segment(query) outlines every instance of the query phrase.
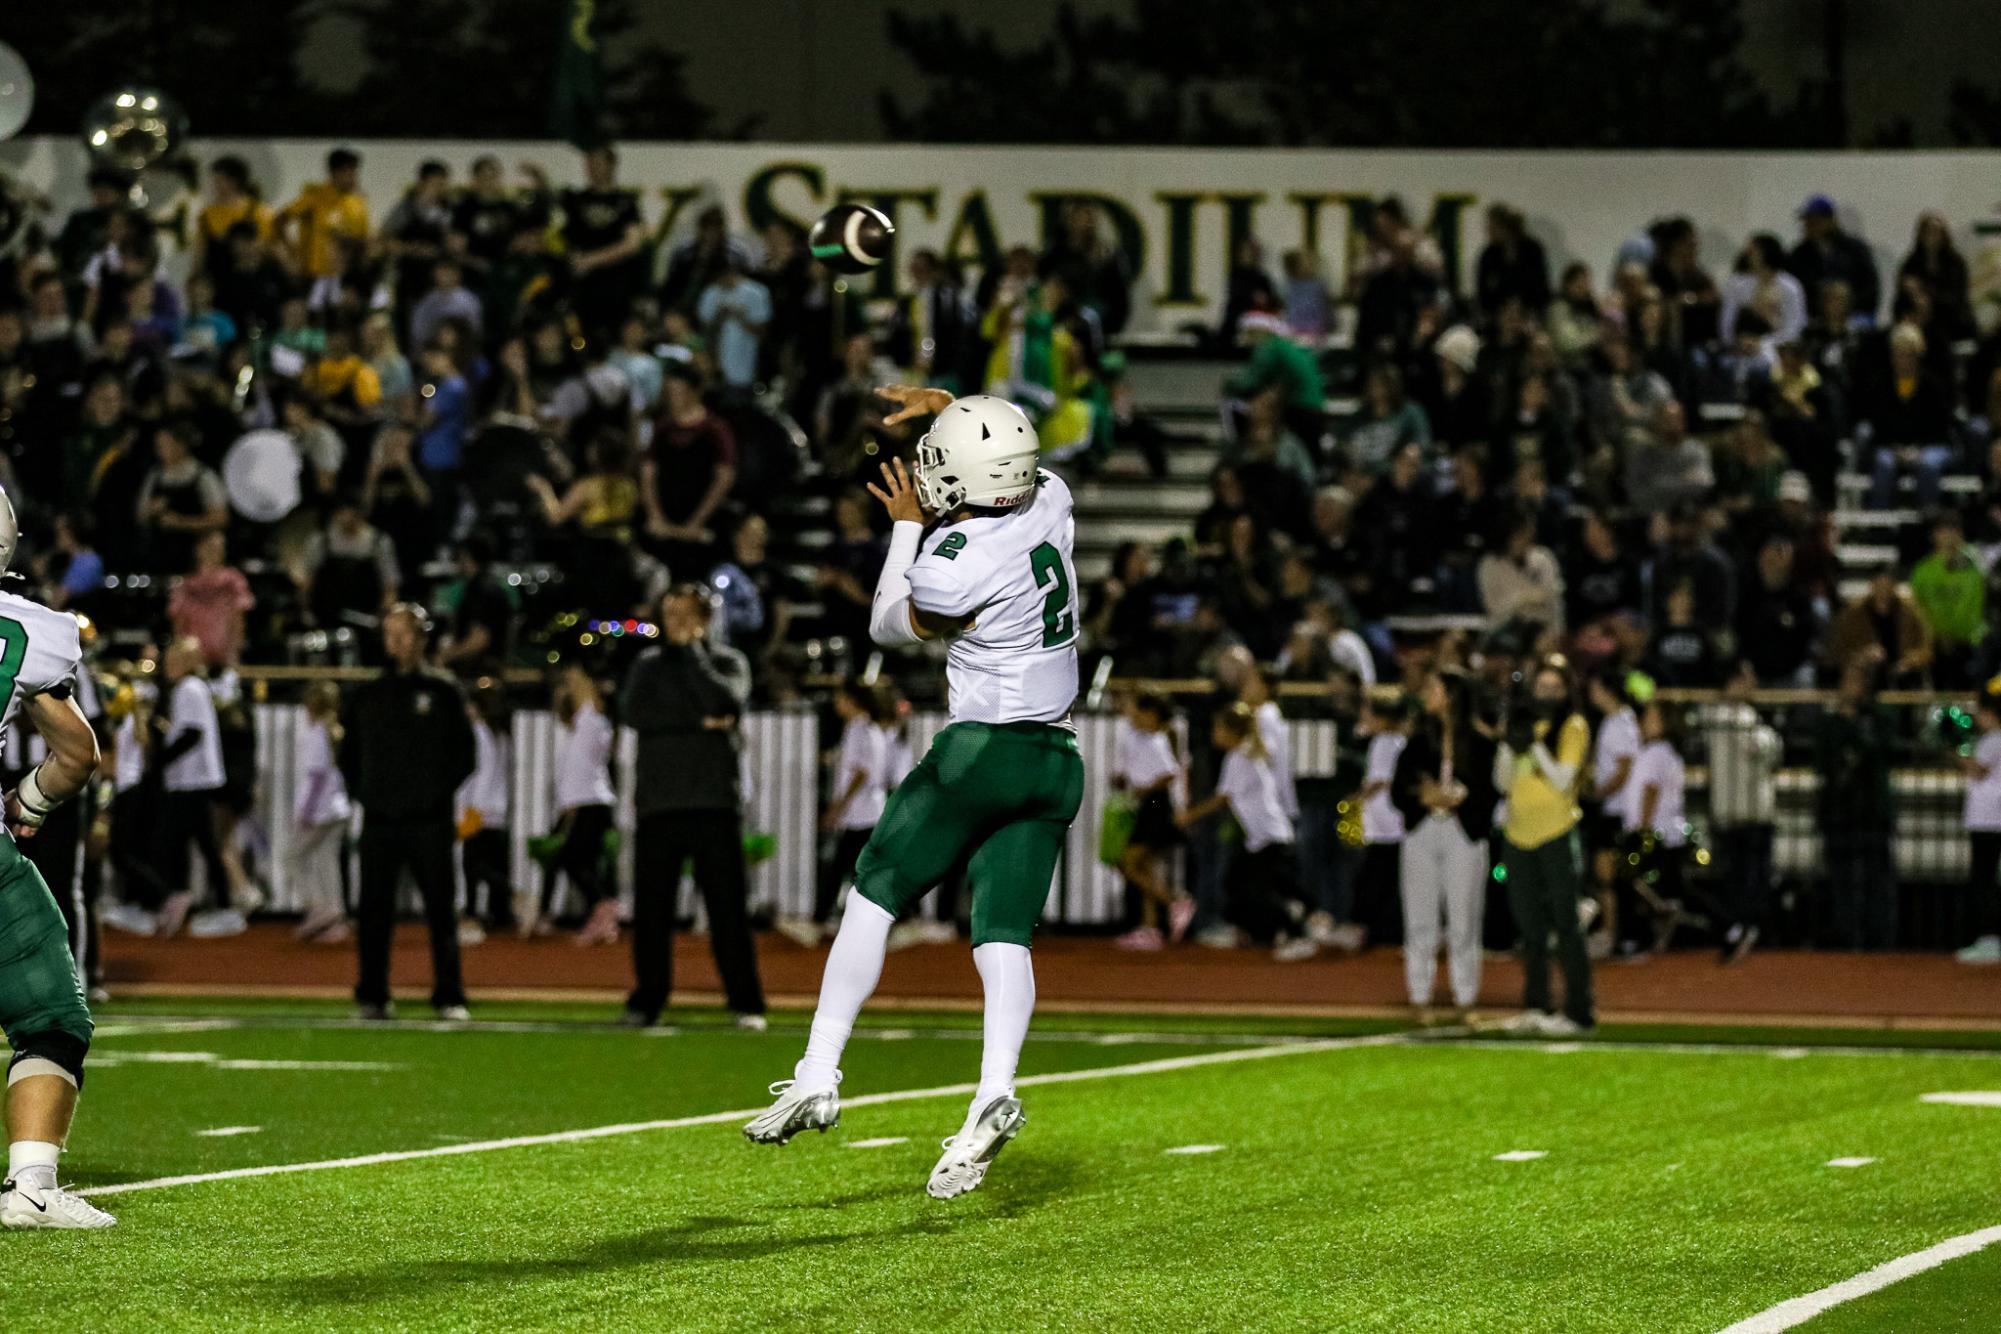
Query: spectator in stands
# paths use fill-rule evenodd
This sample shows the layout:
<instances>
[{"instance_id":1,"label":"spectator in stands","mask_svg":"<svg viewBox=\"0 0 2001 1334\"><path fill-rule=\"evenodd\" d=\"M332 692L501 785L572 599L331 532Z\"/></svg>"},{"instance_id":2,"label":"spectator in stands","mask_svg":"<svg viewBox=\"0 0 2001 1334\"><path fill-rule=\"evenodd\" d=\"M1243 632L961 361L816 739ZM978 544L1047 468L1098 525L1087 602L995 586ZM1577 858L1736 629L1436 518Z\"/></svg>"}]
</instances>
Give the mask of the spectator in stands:
<instances>
[{"instance_id":1,"label":"spectator in stands","mask_svg":"<svg viewBox=\"0 0 2001 1334\"><path fill-rule=\"evenodd\" d=\"M442 666L462 675L481 675L504 664L511 650L517 599L507 585L490 569L494 554L491 539L476 531L458 542L454 552L455 579L440 590L439 600L448 618L439 657Z\"/></svg>"},{"instance_id":2,"label":"spectator in stands","mask_svg":"<svg viewBox=\"0 0 2001 1334\"><path fill-rule=\"evenodd\" d=\"M763 285L747 275L743 262L732 253L726 259L721 272L697 300L695 314L706 336L716 349L722 393L733 398L747 398L757 383L762 341L772 315L771 295Z\"/></svg>"},{"instance_id":3,"label":"spectator in stands","mask_svg":"<svg viewBox=\"0 0 2001 1334\"><path fill-rule=\"evenodd\" d=\"M1458 611L1476 611L1482 602L1478 573L1484 557L1507 540L1506 530L1513 516L1507 499L1497 494L1489 480L1484 448L1469 445L1452 455L1450 482L1437 496L1436 529L1442 596L1447 604Z\"/></svg>"},{"instance_id":4,"label":"spectator in stands","mask_svg":"<svg viewBox=\"0 0 2001 1334\"><path fill-rule=\"evenodd\" d=\"M542 507L542 516L551 528L566 530L559 539L567 557L562 561L567 575L585 590L589 604L619 617L641 600L633 558L633 542L638 526L639 494L627 453L626 434L622 427L607 427L592 436L584 448L583 468L560 497L541 474L529 474L528 482Z\"/></svg>"},{"instance_id":5,"label":"spectator in stands","mask_svg":"<svg viewBox=\"0 0 2001 1334\"><path fill-rule=\"evenodd\" d=\"M1672 343L1679 348L1700 347L1719 336L1718 317L1721 297L1712 279L1700 264L1699 235L1693 223L1685 217L1674 217L1657 224L1653 230L1656 252L1648 276L1667 304Z\"/></svg>"},{"instance_id":6,"label":"spectator in stands","mask_svg":"<svg viewBox=\"0 0 2001 1334\"><path fill-rule=\"evenodd\" d=\"M1767 510L1777 502L1778 489L1791 463L1772 435L1763 412L1751 407L1724 435L1714 459L1716 483L1715 501L1726 515L1736 519Z\"/></svg>"},{"instance_id":7,"label":"spectator in stands","mask_svg":"<svg viewBox=\"0 0 2001 1334\"><path fill-rule=\"evenodd\" d=\"M176 582L167 607L177 640L190 640L199 646L204 663L211 668L233 668L239 663L245 637L245 616L256 604L244 573L228 564L226 538L219 529L203 533L194 543L194 568Z\"/></svg>"},{"instance_id":8,"label":"spectator in stands","mask_svg":"<svg viewBox=\"0 0 2001 1334\"><path fill-rule=\"evenodd\" d=\"M415 444L416 460L421 467L440 518L440 532L449 533L456 527L460 477L467 440L472 430L475 414L472 388L442 343L433 342L425 347L420 361L424 378L418 390L420 404Z\"/></svg>"},{"instance_id":9,"label":"spectator in stands","mask_svg":"<svg viewBox=\"0 0 2001 1334\"><path fill-rule=\"evenodd\" d=\"M1536 516L1518 512L1508 524L1503 547L1481 558L1477 571L1481 608L1496 628L1518 623L1532 628L1533 633L1560 632L1564 629L1565 579L1554 552L1539 544Z\"/></svg>"},{"instance_id":10,"label":"spectator in stands","mask_svg":"<svg viewBox=\"0 0 2001 1334\"><path fill-rule=\"evenodd\" d=\"M726 422L711 413L701 397L698 372L682 362L667 365L661 413L655 419L652 443L640 466L641 502L654 554L676 575L707 569L712 561L715 542L713 524L736 479L736 442Z\"/></svg>"},{"instance_id":11,"label":"spectator in stands","mask_svg":"<svg viewBox=\"0 0 2001 1334\"><path fill-rule=\"evenodd\" d=\"M642 1027L657 1023L671 993L675 898L684 864L692 861L695 883L706 905L711 943L729 1004L740 1027L763 1029L765 1005L747 913L740 786L739 723L750 693L750 667L740 652L706 642L711 611L705 587L679 584L661 601L661 640L635 660L624 683L621 713L638 735L633 941L635 985L626 1002L624 1023Z\"/></svg>"},{"instance_id":12,"label":"spectator in stands","mask_svg":"<svg viewBox=\"0 0 2001 1334\"><path fill-rule=\"evenodd\" d=\"M1778 343L1775 364L1770 374L1768 391L1760 400L1773 437L1819 495L1832 502L1840 459L1837 443L1842 429L1840 406L1818 370L1808 358L1806 345L1798 339Z\"/></svg>"},{"instance_id":13,"label":"spectator in stands","mask_svg":"<svg viewBox=\"0 0 2001 1334\"><path fill-rule=\"evenodd\" d=\"M977 318L954 269L934 250L922 249L913 254L909 270L912 290L898 311L890 333L891 355L909 370L914 382L932 385L956 393L969 392L971 377L978 373L972 356L978 333ZM858 342L867 341L870 364L874 354L873 340L856 333L847 340L850 376L854 374L853 350ZM1081 272L1089 273L1088 263L1062 263L1075 285ZM869 397L873 399L873 389L886 381L879 380L870 386Z\"/></svg>"},{"instance_id":14,"label":"spectator in stands","mask_svg":"<svg viewBox=\"0 0 2001 1334\"><path fill-rule=\"evenodd\" d=\"M1487 843L1496 804L1494 748L1472 724L1471 686L1462 675L1432 672L1419 688L1419 719L1396 762L1389 793L1408 830L1401 844L1400 883L1405 933L1404 959L1408 998L1421 1019L1430 1017L1442 923L1452 997L1461 1022L1469 1022L1479 998L1482 959L1481 934L1489 862Z\"/></svg>"},{"instance_id":15,"label":"spectator in stands","mask_svg":"<svg viewBox=\"0 0 2001 1334\"><path fill-rule=\"evenodd\" d=\"M1372 485L1357 506L1353 521L1355 537L1366 557L1371 589L1370 610L1400 611L1423 605L1434 595L1437 578L1437 553L1435 519L1437 504L1434 485L1424 469L1421 449L1410 443L1393 455L1389 471Z\"/></svg>"},{"instance_id":16,"label":"spectator in stands","mask_svg":"<svg viewBox=\"0 0 2001 1334\"><path fill-rule=\"evenodd\" d=\"M1737 330L1739 313L1753 310L1762 318L1774 340L1782 342L1801 337L1808 324L1806 292L1797 278L1786 269L1787 255L1777 236L1761 232L1749 238L1722 290L1719 328L1727 335Z\"/></svg>"},{"instance_id":17,"label":"spectator in stands","mask_svg":"<svg viewBox=\"0 0 2001 1334\"><path fill-rule=\"evenodd\" d=\"M342 437L322 415L317 401L305 392L290 390L279 396L281 426L298 456L302 494L309 503L320 504L332 496L343 469L346 452ZM362 430L361 423L356 423L355 430Z\"/></svg>"},{"instance_id":18,"label":"spectator in stands","mask_svg":"<svg viewBox=\"0 0 2001 1334\"><path fill-rule=\"evenodd\" d=\"M1084 307L1094 312L1105 337L1121 334L1130 319L1130 289L1133 279L1131 262L1110 230L1100 225L1100 207L1086 199L1072 199L1063 206L1061 232L1040 260L1040 272L1063 271L1070 290Z\"/></svg>"},{"instance_id":19,"label":"spectator in stands","mask_svg":"<svg viewBox=\"0 0 2001 1334\"><path fill-rule=\"evenodd\" d=\"M821 457L829 472L838 477L852 477L866 470L869 459L865 446L883 430L884 402L876 391L891 381L878 368L873 337L865 332L853 335L844 343L840 378L827 386L820 398L815 418Z\"/></svg>"},{"instance_id":20,"label":"spectator in stands","mask_svg":"<svg viewBox=\"0 0 2001 1334\"><path fill-rule=\"evenodd\" d=\"M274 218L274 236L290 254L297 270L314 279L335 277L342 272L342 240L365 244L369 233L369 212L366 199L359 191L360 156L348 148L337 148L326 156L327 179L309 184Z\"/></svg>"},{"instance_id":21,"label":"spectator in stands","mask_svg":"<svg viewBox=\"0 0 2001 1334\"><path fill-rule=\"evenodd\" d=\"M1574 261L1563 270L1555 296L1543 312L1543 321L1563 367L1574 374L1582 375L1590 368L1592 357L1606 335L1606 324L1599 300L1593 289L1588 265Z\"/></svg>"},{"instance_id":22,"label":"spectator in stands","mask_svg":"<svg viewBox=\"0 0 2001 1334\"><path fill-rule=\"evenodd\" d=\"M1890 841L1896 809L1891 794L1892 720L1874 703L1872 681L1881 664L1881 650L1873 650L1853 659L1841 672L1839 690L1833 706L1824 710L1815 729L1814 767L1818 780L1818 811L1823 871L1827 878L1826 944L1838 949L1888 949L1896 942L1898 888Z\"/></svg>"},{"instance_id":23,"label":"spectator in stands","mask_svg":"<svg viewBox=\"0 0 2001 1334\"><path fill-rule=\"evenodd\" d=\"M1481 340L1469 326L1455 325L1443 331L1433 345L1428 376L1418 394L1437 444L1453 449L1489 440L1493 419L1488 381L1475 375L1481 352Z\"/></svg>"},{"instance_id":24,"label":"spectator in stands","mask_svg":"<svg viewBox=\"0 0 2001 1334\"><path fill-rule=\"evenodd\" d=\"M1912 244L1898 271L1899 283L1914 277L1922 283L1932 302L1936 321L1949 339L1968 337L1974 328L1969 295L1969 270L1966 262L1953 244L1949 227L1940 213L1927 211L1920 214L1916 223Z\"/></svg>"},{"instance_id":25,"label":"spectator in stands","mask_svg":"<svg viewBox=\"0 0 2001 1334\"><path fill-rule=\"evenodd\" d=\"M645 253L644 224L636 191L617 182L618 154L611 145L598 145L584 152L585 186L561 192L558 197L562 216L561 235L568 258L571 304L588 338L606 337L617 327L634 295L645 285L649 276Z\"/></svg>"},{"instance_id":26,"label":"spectator in stands","mask_svg":"<svg viewBox=\"0 0 2001 1334\"><path fill-rule=\"evenodd\" d=\"M1286 324L1293 334L1310 345L1316 343L1328 332L1331 322L1332 295L1322 275L1318 253L1302 249L1291 249L1281 257L1284 280L1283 314Z\"/></svg>"},{"instance_id":27,"label":"spectator in stands","mask_svg":"<svg viewBox=\"0 0 2001 1334\"><path fill-rule=\"evenodd\" d=\"M1736 623L1736 642L1756 683L1772 687L1802 687L1812 685L1813 665L1821 620L1813 598L1797 577L1792 542L1782 533L1768 534L1758 548L1752 575L1743 592Z\"/></svg>"},{"instance_id":28,"label":"spectator in stands","mask_svg":"<svg viewBox=\"0 0 2001 1334\"><path fill-rule=\"evenodd\" d=\"M1342 442L1346 465L1377 476L1386 470L1393 455L1408 443L1428 448L1431 442L1430 424L1423 407L1407 397L1402 374L1393 363L1377 362L1365 372L1362 389L1362 411L1345 432Z\"/></svg>"},{"instance_id":29,"label":"spectator in stands","mask_svg":"<svg viewBox=\"0 0 2001 1334\"><path fill-rule=\"evenodd\" d=\"M1910 579L1911 599L1928 628L1932 647L1931 682L1938 689L1959 689L1971 685L1987 629L1985 601L1986 575L1973 549L1966 542L1962 518L1949 508L1934 516L1931 526L1933 550L1913 568Z\"/></svg>"},{"instance_id":30,"label":"spectator in stands","mask_svg":"<svg viewBox=\"0 0 2001 1334\"><path fill-rule=\"evenodd\" d=\"M1279 531L1296 538L1305 536L1310 524L1309 498L1316 480L1316 467L1306 445L1288 425L1279 387L1267 386L1251 399L1247 423L1225 453L1224 462L1235 471L1249 511Z\"/></svg>"},{"instance_id":31,"label":"spectator in stands","mask_svg":"<svg viewBox=\"0 0 2001 1334\"><path fill-rule=\"evenodd\" d=\"M54 518L52 551L43 563L40 574L46 593L46 603L54 609L93 614L105 590L105 563L90 542L90 521L87 514L79 512L60 512Z\"/></svg>"},{"instance_id":32,"label":"spectator in stands","mask_svg":"<svg viewBox=\"0 0 2001 1334\"><path fill-rule=\"evenodd\" d=\"M1383 233L1380 259L1362 279L1357 302L1355 344L1364 356L1400 358L1418 345L1427 316L1445 303L1440 273L1419 253L1423 235L1405 224Z\"/></svg>"},{"instance_id":33,"label":"spectator in stands","mask_svg":"<svg viewBox=\"0 0 2001 1334\"><path fill-rule=\"evenodd\" d=\"M1861 399L1858 442L1873 447L1871 505L1878 509L1890 508L1896 503L1900 477L1913 475L1918 506L1936 508L1940 492L1940 478L1955 456L1951 445L1952 411L1947 388L1924 366L1927 344L1924 334L1914 325L1900 322L1891 330L1888 341L1890 369L1883 382Z\"/></svg>"},{"instance_id":34,"label":"spectator in stands","mask_svg":"<svg viewBox=\"0 0 2001 1334\"><path fill-rule=\"evenodd\" d=\"M419 347L430 345L439 327L448 319L461 320L476 339L483 329L483 305L479 297L463 283L463 264L453 255L442 255L430 264L428 281L423 295L414 304L410 318L410 340Z\"/></svg>"},{"instance_id":35,"label":"spectator in stands","mask_svg":"<svg viewBox=\"0 0 2001 1334\"><path fill-rule=\"evenodd\" d=\"M725 215L721 207L710 204L697 215L694 235L674 248L669 257L660 295L662 306L692 315L698 299L721 275L733 257L747 261L748 257L742 246L729 235Z\"/></svg>"},{"instance_id":36,"label":"spectator in stands","mask_svg":"<svg viewBox=\"0 0 2001 1334\"><path fill-rule=\"evenodd\" d=\"M1679 401L1670 398L1656 409L1651 431L1632 441L1624 453L1623 479L1628 501L1643 514L1661 514L1683 504L1702 500L1715 483L1709 450L1687 431L1685 413Z\"/></svg>"},{"instance_id":37,"label":"spectator in stands","mask_svg":"<svg viewBox=\"0 0 2001 1334\"><path fill-rule=\"evenodd\" d=\"M1694 595L1696 618L1713 629L1723 629L1733 624L1736 608L1736 568L1715 538L1720 529L1714 512L1692 505L1679 508L1656 525L1665 527L1664 537L1648 569L1651 596L1648 615L1659 618L1665 593L1678 583L1689 582Z\"/></svg>"},{"instance_id":38,"label":"spectator in stands","mask_svg":"<svg viewBox=\"0 0 2001 1334\"><path fill-rule=\"evenodd\" d=\"M318 626L329 629L366 622L399 600L402 578L395 546L388 534L370 524L358 495L346 492L335 495L328 523L308 538L300 559L300 587L302 599Z\"/></svg>"},{"instance_id":39,"label":"spectator in stands","mask_svg":"<svg viewBox=\"0 0 2001 1334\"><path fill-rule=\"evenodd\" d=\"M1932 651L1929 627L1909 596L1899 586L1896 569L1886 566L1876 570L1865 593L1842 609L1833 620L1828 637L1828 661L1837 681L1846 682L1852 672L1862 668L1865 693L1880 688L1914 688L1921 685L1931 663Z\"/></svg>"},{"instance_id":40,"label":"spectator in stands","mask_svg":"<svg viewBox=\"0 0 2001 1334\"><path fill-rule=\"evenodd\" d=\"M1638 618L1644 601L1639 560L1624 549L1618 530L1603 511L1591 510L1585 513L1578 533L1578 547L1565 565L1566 615L1570 625L1583 633L1612 618Z\"/></svg>"},{"instance_id":41,"label":"spectator in stands","mask_svg":"<svg viewBox=\"0 0 2001 1334\"><path fill-rule=\"evenodd\" d=\"M1838 281L1848 288L1852 316L1866 325L1874 322L1880 306L1880 281L1874 257L1865 241L1846 233L1837 222L1834 203L1827 195L1815 194L1805 201L1798 213L1801 226L1801 239L1790 254L1789 269L1799 280L1813 305L1820 305L1825 284Z\"/></svg>"},{"instance_id":42,"label":"spectator in stands","mask_svg":"<svg viewBox=\"0 0 2001 1334\"><path fill-rule=\"evenodd\" d=\"M1261 246L1253 237L1243 236L1234 243L1228 275L1224 311L1218 333L1219 344L1225 348L1235 347L1240 340L1240 323L1245 316L1254 312L1271 313L1279 308L1278 293L1264 265Z\"/></svg>"},{"instance_id":43,"label":"spectator in stands","mask_svg":"<svg viewBox=\"0 0 2001 1334\"><path fill-rule=\"evenodd\" d=\"M456 793L475 768L475 744L466 700L455 680L428 667L428 622L420 608L400 603L383 618L383 647L389 666L384 675L361 686L349 699L337 761L350 793L365 811L361 835L357 930L359 970L355 996L361 1019L381 1020L390 1017L389 967L396 903L406 870L417 885L428 930L433 974L431 1005L441 1020L461 1022L469 1018L460 970L459 931L452 860Z\"/></svg>"},{"instance_id":44,"label":"spectator in stands","mask_svg":"<svg viewBox=\"0 0 2001 1334\"><path fill-rule=\"evenodd\" d=\"M428 159L419 165L416 178L384 221L380 237L380 250L392 260L397 303L406 313L421 306L437 278L436 266L447 257L447 245L451 230L451 210L447 197L450 185L448 168L441 162ZM428 341L428 332L419 335L413 328L412 340L420 344Z\"/></svg>"},{"instance_id":45,"label":"spectator in stands","mask_svg":"<svg viewBox=\"0 0 2001 1334\"><path fill-rule=\"evenodd\" d=\"M1526 220L1520 211L1505 203L1494 203L1486 212L1486 243L1478 258L1476 274L1476 298L1482 314L1491 321L1506 300L1518 300L1529 310L1539 312L1550 304L1550 278L1547 257L1540 243L1526 231Z\"/></svg>"},{"instance_id":46,"label":"spectator in stands","mask_svg":"<svg viewBox=\"0 0 2001 1334\"><path fill-rule=\"evenodd\" d=\"M1722 684L1725 664L1714 623L1700 618L1692 584L1684 580L1670 585L1663 598L1663 617L1655 626L1642 666L1660 685L1669 688L1710 689Z\"/></svg>"},{"instance_id":47,"label":"spectator in stands","mask_svg":"<svg viewBox=\"0 0 2001 1334\"><path fill-rule=\"evenodd\" d=\"M1658 422L1661 408L1675 397L1669 381L1639 362L1633 342L1617 332L1607 337L1602 348L1603 370L1591 377L1586 397L1586 414L1591 434L1601 446L1613 451L1612 458L1623 458L1640 439L1650 438Z\"/></svg>"},{"instance_id":48,"label":"spectator in stands","mask_svg":"<svg viewBox=\"0 0 2001 1334\"><path fill-rule=\"evenodd\" d=\"M1280 317L1261 311L1246 315L1238 325L1251 353L1248 362L1225 382L1224 392L1232 398L1248 401L1267 388L1276 388L1281 396L1289 424L1305 443L1316 443L1324 426L1325 388L1315 353L1291 338Z\"/></svg>"},{"instance_id":49,"label":"spectator in stands","mask_svg":"<svg viewBox=\"0 0 2001 1334\"><path fill-rule=\"evenodd\" d=\"M136 517L158 568L171 572L186 571L192 564L196 542L205 534L220 532L228 522L228 498L220 477L193 455L198 440L190 426L183 422L166 422L153 431L156 462L139 489Z\"/></svg>"},{"instance_id":50,"label":"spectator in stands","mask_svg":"<svg viewBox=\"0 0 2001 1334\"><path fill-rule=\"evenodd\" d=\"M407 421L414 411L415 381L411 365L397 341L392 320L384 313L379 312L369 316L361 325L359 354L367 368L375 376L383 418Z\"/></svg>"},{"instance_id":51,"label":"spectator in stands","mask_svg":"<svg viewBox=\"0 0 2001 1334\"><path fill-rule=\"evenodd\" d=\"M762 516L752 513L739 517L730 538L730 558L714 567L707 578L719 604L719 641L745 654L756 667L767 667L786 640L795 613L788 575L769 555L769 526Z\"/></svg>"}]
</instances>

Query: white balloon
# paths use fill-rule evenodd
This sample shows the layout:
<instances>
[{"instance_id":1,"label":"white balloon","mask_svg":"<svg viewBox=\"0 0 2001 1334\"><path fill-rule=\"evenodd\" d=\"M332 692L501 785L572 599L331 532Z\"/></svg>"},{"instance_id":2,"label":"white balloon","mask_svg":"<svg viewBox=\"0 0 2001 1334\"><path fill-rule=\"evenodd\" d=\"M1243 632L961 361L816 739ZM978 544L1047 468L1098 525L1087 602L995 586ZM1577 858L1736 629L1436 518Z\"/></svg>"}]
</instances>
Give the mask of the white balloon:
<instances>
[{"instance_id":1,"label":"white balloon","mask_svg":"<svg viewBox=\"0 0 2001 1334\"><path fill-rule=\"evenodd\" d=\"M26 124L32 111L35 88L33 78L23 58L11 47L0 42L0 140L8 139L18 133Z\"/></svg>"},{"instance_id":2,"label":"white balloon","mask_svg":"<svg viewBox=\"0 0 2001 1334\"><path fill-rule=\"evenodd\" d=\"M233 509L254 522L274 522L293 512L301 500L300 459L290 435L276 429L259 429L241 436L231 447L224 461L223 478Z\"/></svg>"}]
</instances>

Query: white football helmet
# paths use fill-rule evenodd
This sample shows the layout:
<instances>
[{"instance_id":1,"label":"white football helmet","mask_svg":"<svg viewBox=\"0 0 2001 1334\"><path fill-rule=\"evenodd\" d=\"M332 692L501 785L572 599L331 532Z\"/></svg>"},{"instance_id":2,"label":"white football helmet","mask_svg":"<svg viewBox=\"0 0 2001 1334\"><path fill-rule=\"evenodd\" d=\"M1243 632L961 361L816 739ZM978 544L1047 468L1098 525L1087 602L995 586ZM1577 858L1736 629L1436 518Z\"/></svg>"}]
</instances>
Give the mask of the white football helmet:
<instances>
[{"instance_id":1,"label":"white football helmet","mask_svg":"<svg viewBox=\"0 0 2001 1334\"><path fill-rule=\"evenodd\" d=\"M4 573L14 557L19 539L18 521L13 507L4 490L0 488L0 573Z\"/></svg>"},{"instance_id":2,"label":"white football helmet","mask_svg":"<svg viewBox=\"0 0 2001 1334\"><path fill-rule=\"evenodd\" d=\"M917 445L915 475L920 502L933 514L946 515L965 504L985 508L1008 508L1024 503L1034 492L1039 448L1037 432L1021 409L1005 399L989 395L975 395L957 399L938 414L931 428Z\"/></svg>"}]
</instances>

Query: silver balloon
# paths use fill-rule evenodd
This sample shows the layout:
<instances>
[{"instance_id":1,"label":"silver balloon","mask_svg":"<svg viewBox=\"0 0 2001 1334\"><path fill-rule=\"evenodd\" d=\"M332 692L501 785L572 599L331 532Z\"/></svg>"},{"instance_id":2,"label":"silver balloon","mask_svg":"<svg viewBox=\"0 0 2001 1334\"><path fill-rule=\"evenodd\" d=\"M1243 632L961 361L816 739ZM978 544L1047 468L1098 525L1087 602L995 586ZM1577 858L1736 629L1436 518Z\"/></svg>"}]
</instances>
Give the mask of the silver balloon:
<instances>
[{"instance_id":1,"label":"silver balloon","mask_svg":"<svg viewBox=\"0 0 2001 1334\"><path fill-rule=\"evenodd\" d=\"M291 513L301 501L300 458L290 436L276 429L258 429L243 435L231 447L224 460L223 479L233 509L253 522L274 522Z\"/></svg>"},{"instance_id":2,"label":"silver balloon","mask_svg":"<svg viewBox=\"0 0 2001 1334\"><path fill-rule=\"evenodd\" d=\"M185 141L188 128L186 114L174 98L154 87L128 86L116 89L93 102L85 115L82 131L85 146L98 161L139 172L171 153Z\"/></svg>"},{"instance_id":3,"label":"silver balloon","mask_svg":"<svg viewBox=\"0 0 2001 1334\"><path fill-rule=\"evenodd\" d=\"M32 76L23 58L10 46L0 43L0 140L7 139L18 133L26 124L32 111L35 88Z\"/></svg>"}]
</instances>

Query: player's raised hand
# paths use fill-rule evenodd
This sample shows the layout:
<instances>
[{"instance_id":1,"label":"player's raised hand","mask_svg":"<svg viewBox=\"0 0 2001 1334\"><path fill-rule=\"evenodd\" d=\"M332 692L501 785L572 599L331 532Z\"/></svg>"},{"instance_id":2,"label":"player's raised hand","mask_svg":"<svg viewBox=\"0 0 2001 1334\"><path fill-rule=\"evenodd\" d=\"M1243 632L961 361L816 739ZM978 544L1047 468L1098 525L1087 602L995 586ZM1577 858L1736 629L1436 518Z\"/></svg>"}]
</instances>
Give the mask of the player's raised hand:
<instances>
[{"instance_id":1,"label":"player's raised hand","mask_svg":"<svg viewBox=\"0 0 2001 1334\"><path fill-rule=\"evenodd\" d=\"M898 409L884 419L884 426L892 425L924 415L933 415L941 411L953 401L953 395L941 389L900 384L881 387L876 391L878 395L899 405Z\"/></svg>"},{"instance_id":2,"label":"player's raised hand","mask_svg":"<svg viewBox=\"0 0 2001 1334\"><path fill-rule=\"evenodd\" d=\"M926 522L927 518L905 463L900 458L880 465L883 482L881 488L872 482L866 487L884 506L892 521Z\"/></svg>"}]
</instances>

